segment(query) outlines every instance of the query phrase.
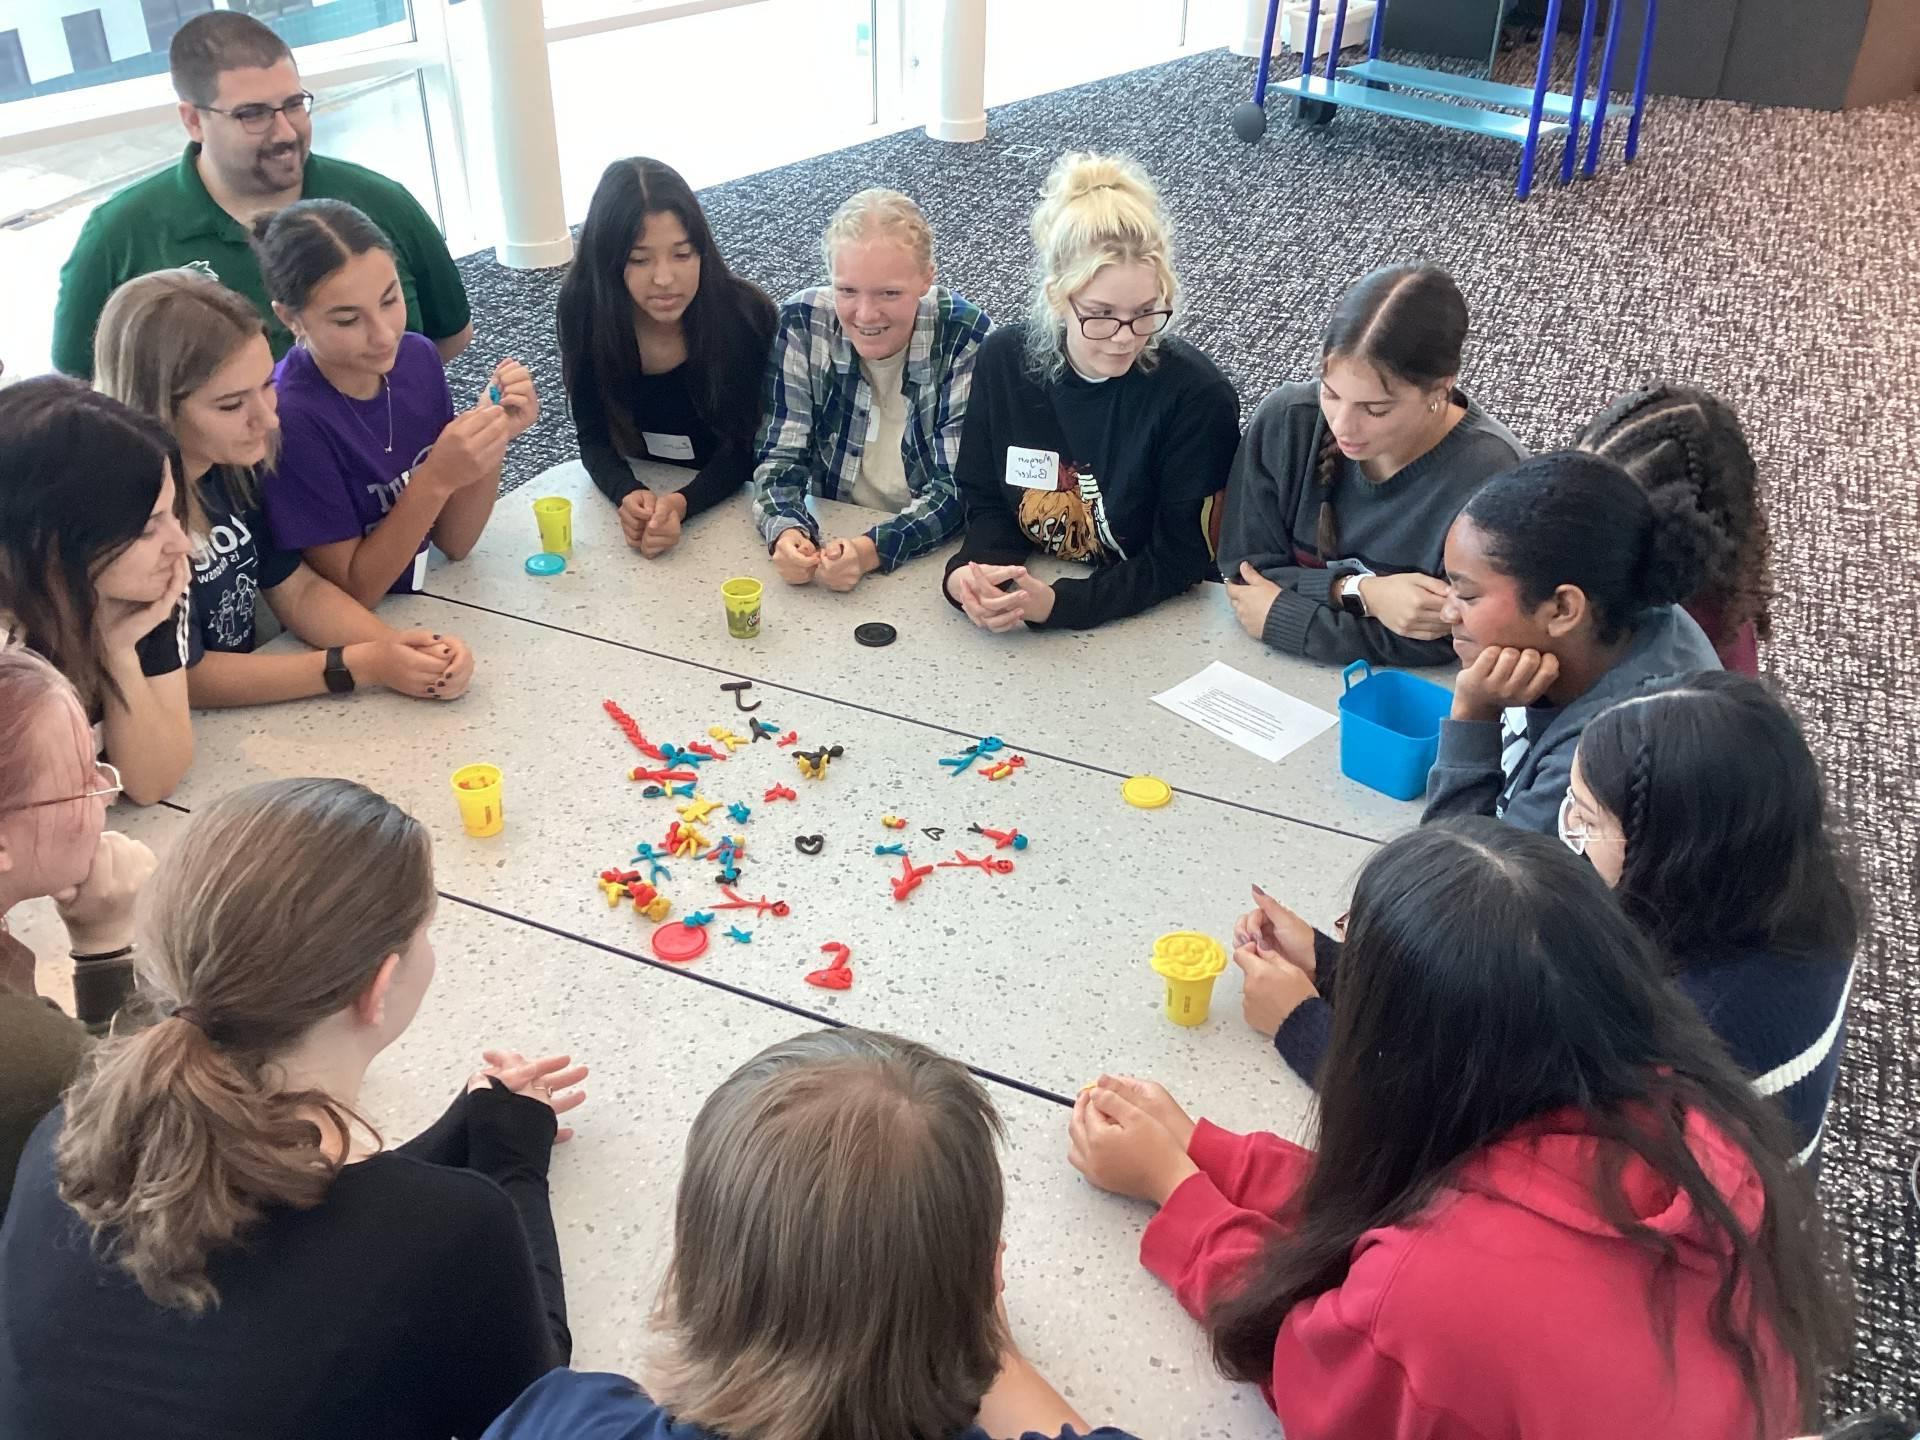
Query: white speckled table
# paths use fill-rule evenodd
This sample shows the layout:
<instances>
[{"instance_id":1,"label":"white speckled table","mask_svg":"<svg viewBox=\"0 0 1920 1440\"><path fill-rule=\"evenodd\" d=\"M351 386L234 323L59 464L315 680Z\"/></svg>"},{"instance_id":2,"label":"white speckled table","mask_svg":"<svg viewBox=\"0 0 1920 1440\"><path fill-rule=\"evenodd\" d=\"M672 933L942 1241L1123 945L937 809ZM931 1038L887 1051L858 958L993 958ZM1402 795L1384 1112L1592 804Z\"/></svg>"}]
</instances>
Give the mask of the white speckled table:
<instances>
[{"instance_id":1,"label":"white speckled table","mask_svg":"<svg viewBox=\"0 0 1920 1440\"><path fill-rule=\"evenodd\" d=\"M1088 632L1029 632L995 637L970 624L938 593L946 550L887 574L868 576L851 595L781 583L759 539L744 495L692 521L678 547L657 560L645 561L623 543L614 511L577 463L558 467L505 497L475 553L457 565L436 559L427 593L666 655L690 658L736 674L919 720L971 736L996 733L1023 750L1076 759L1116 775L1153 772L1183 790L1380 840L1417 822L1418 805L1391 800L1339 774L1336 727L1277 764L1262 761L1150 702L1216 658L1331 712L1343 687L1338 669L1277 654L1244 635L1218 585L1203 585L1135 619ZM565 574L541 579L525 574L524 560L539 547L530 502L548 494L572 499L575 548ZM765 586L763 633L755 640L731 641L725 631L718 581L735 574L760 578ZM828 535L861 532L874 514L834 502L815 503ZM869 650L852 642L856 624L885 620L899 632L892 646ZM639 468L661 489L683 482L687 472L650 464ZM1071 574L1071 567L1036 559L1035 570Z\"/></svg>"},{"instance_id":2,"label":"white speckled table","mask_svg":"<svg viewBox=\"0 0 1920 1440\"><path fill-rule=\"evenodd\" d=\"M241 783L296 774L344 774L392 795L435 834L441 978L418 1024L369 1077L368 1108L397 1137L424 1125L485 1043L568 1050L594 1067L593 1096L553 1174L581 1366L631 1368L660 1271L679 1148L699 1101L733 1066L767 1043L822 1021L890 1028L940 1046L986 1078L1009 1124L1009 1302L1024 1344L1092 1420L1113 1419L1151 1437L1275 1433L1258 1397L1215 1376L1201 1334L1136 1262L1141 1209L1093 1192L1065 1164L1065 1100L1103 1068L1152 1075L1223 1125L1303 1133L1310 1096L1239 1016L1238 972L1222 975L1208 1022L1189 1030L1167 1023L1148 957L1154 936L1181 928L1225 938L1255 879L1323 925L1337 914L1374 840L1414 823L1418 808L1389 801L1339 776L1335 731L1271 766L1153 705L1148 698L1217 657L1328 708L1340 684L1334 671L1284 660L1245 639L1211 586L1131 622L1083 635L985 636L951 612L937 593L938 559L865 581L853 597L779 585L739 503L698 521L670 557L646 563L621 544L613 513L574 466L508 497L470 561L434 568L426 595L387 602L391 622L460 633L479 658L471 693L446 706L374 694L196 716L196 764L170 807L113 819L162 848L190 810ZM762 740L698 769L700 797L750 808L744 824L711 815L708 832L745 838L738 893L789 901L788 917L716 913L706 954L684 967L652 956L649 921L606 904L593 876L661 840L682 799L645 797L627 770L646 763L601 708L617 700L653 741L689 745L720 725L745 738L753 717L799 733L793 750ZM576 548L566 574L538 581L521 570L536 533L525 502L547 492L573 496ZM460 829L448 776L474 760L504 770L506 830L477 840ZM766 628L756 642L727 638L716 585L733 572L767 581ZM1028 763L1004 781L950 773L937 762L991 732ZM921 864L992 853L1014 871L939 868L903 902L891 896L900 861L873 851L898 842ZM661 886L680 915L722 898L711 862L675 860ZM1140 812L1121 801L1117 776L1158 772L1181 792L1167 809ZM806 985L830 940L850 946L855 984L841 993ZM843 745L823 781L801 778L794 749ZM856 646L852 626L875 618L897 626L899 641L881 650ZM61 950L44 907L20 928L44 955ZM1025 833L1029 849L992 851L971 824ZM720 686L750 678L751 718ZM49 994L66 987L63 962L41 967ZM852 530L862 512L821 507ZM800 835L824 837L817 855L796 848ZM797 798L766 801L777 783Z\"/></svg>"},{"instance_id":3,"label":"white speckled table","mask_svg":"<svg viewBox=\"0 0 1920 1440\"><path fill-rule=\"evenodd\" d=\"M363 1098L367 1114L389 1139L403 1139L431 1122L488 1045L504 1041L534 1054L569 1050L591 1066L588 1102L571 1117L579 1136L557 1152L551 1174L552 1201L567 1281L577 1366L633 1373L640 1362L648 1315L667 1260L674 1189L685 1134L702 1100L732 1069L762 1048L807 1027L794 1016L448 899L435 919L438 978L412 1029L371 1070ZM1248 1436L1278 1432L1257 1394L1214 1375L1200 1333L1165 1290L1140 1269L1136 1252L1143 1207L1092 1191L1064 1163L1063 1113L1057 1104L1003 1085L989 1086L1009 1134L1002 1158L1008 1198L1006 1275L1010 1316L1027 1353L1091 1419L1121 1423L1144 1437ZM15 911L16 929L43 956L61 948L50 907L37 902ZM115 817L115 823L162 849L184 822L178 812L164 809ZM64 1000L65 967L47 966L42 989Z\"/></svg>"},{"instance_id":4,"label":"white speckled table","mask_svg":"<svg viewBox=\"0 0 1920 1440\"><path fill-rule=\"evenodd\" d=\"M744 826L711 815L708 831L746 839L739 894L789 900L790 917L743 920L750 944L725 938L733 913L717 912L708 951L688 973L825 1017L897 1030L926 1040L983 1069L1068 1097L1106 1065L1154 1074L1179 1091L1216 1096L1223 1123L1297 1125L1306 1095L1239 1016L1237 970L1221 978L1211 1020L1194 1030L1166 1023L1147 959L1153 937L1180 928L1226 936L1255 879L1324 925L1337 915L1369 843L1184 795L1158 812L1126 806L1110 776L1039 756L1002 782L951 773L937 762L959 746L941 730L760 685L745 697L801 740L790 750L763 741L699 768L701 798L749 805ZM398 800L434 830L440 888L469 902L651 962L649 921L607 904L593 877L632 858L639 840L659 845L683 800L646 798L627 770L648 764L601 708L604 697L618 701L653 741L705 742L716 724L747 735L747 719L710 670L420 597L392 603L395 622L460 632L479 657L473 691L453 705L431 706L388 695L196 716L200 758L176 798L187 809L239 783L293 774L349 774ZM901 903L890 892L901 861L873 854L875 845L905 843L917 864L989 853L973 824L1029 835L1010 875L941 868ZM462 832L448 782L452 770L479 760L504 770L505 832L482 840ZM681 913L721 897L713 863L674 861L661 887ZM844 993L806 986L828 940L851 946L857 983ZM793 751L826 743L846 747L822 781L801 779ZM805 856L793 844L798 835L824 835L822 854ZM797 800L764 801L775 783L794 789ZM910 819L905 832L881 827L887 812Z\"/></svg>"}]
</instances>

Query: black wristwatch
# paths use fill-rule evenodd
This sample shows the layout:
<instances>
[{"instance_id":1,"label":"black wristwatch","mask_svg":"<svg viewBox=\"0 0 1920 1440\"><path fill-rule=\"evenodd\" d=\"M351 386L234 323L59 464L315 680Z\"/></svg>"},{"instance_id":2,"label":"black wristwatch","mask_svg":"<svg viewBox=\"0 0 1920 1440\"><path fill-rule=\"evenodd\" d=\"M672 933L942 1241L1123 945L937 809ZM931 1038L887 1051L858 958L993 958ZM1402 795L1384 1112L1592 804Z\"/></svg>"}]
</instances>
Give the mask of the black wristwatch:
<instances>
[{"instance_id":1,"label":"black wristwatch","mask_svg":"<svg viewBox=\"0 0 1920 1440\"><path fill-rule=\"evenodd\" d=\"M352 693L356 687L355 679L344 661L343 647L335 646L326 651L323 675L326 687L330 693L339 694Z\"/></svg>"}]
</instances>

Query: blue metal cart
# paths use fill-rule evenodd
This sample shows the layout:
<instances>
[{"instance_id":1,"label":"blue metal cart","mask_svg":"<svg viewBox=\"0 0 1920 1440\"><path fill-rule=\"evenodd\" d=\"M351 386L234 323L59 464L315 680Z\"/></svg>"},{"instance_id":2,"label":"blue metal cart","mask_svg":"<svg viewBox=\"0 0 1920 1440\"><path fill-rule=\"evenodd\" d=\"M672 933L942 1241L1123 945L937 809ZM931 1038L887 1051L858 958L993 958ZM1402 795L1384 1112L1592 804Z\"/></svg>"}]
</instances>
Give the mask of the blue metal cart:
<instances>
[{"instance_id":1,"label":"blue metal cart","mask_svg":"<svg viewBox=\"0 0 1920 1440\"><path fill-rule=\"evenodd\" d=\"M1593 97L1587 96L1601 0L1585 0L1572 96L1547 89L1563 0L1548 0L1535 81L1531 88L1383 60L1380 49L1389 0L1377 0L1365 61L1342 66L1337 59L1349 0L1333 0L1333 37L1321 74L1315 75L1313 57L1323 0L1309 0L1301 75L1271 87L1295 98L1298 119L1325 125L1342 106L1515 142L1523 147L1515 194L1524 200L1531 192L1541 144L1565 136L1560 168L1562 184L1572 182L1577 168L1589 177L1597 170L1604 127L1609 119L1628 122L1624 159L1630 163L1637 154L1644 111L1658 0L1644 0L1644 29L1631 103L1611 102L1610 95L1627 0L1611 0ZM1282 0L1269 0L1253 99L1235 109L1231 121L1240 138L1252 144L1265 133L1268 73ZM1579 157L1584 127L1585 161Z\"/></svg>"}]
</instances>

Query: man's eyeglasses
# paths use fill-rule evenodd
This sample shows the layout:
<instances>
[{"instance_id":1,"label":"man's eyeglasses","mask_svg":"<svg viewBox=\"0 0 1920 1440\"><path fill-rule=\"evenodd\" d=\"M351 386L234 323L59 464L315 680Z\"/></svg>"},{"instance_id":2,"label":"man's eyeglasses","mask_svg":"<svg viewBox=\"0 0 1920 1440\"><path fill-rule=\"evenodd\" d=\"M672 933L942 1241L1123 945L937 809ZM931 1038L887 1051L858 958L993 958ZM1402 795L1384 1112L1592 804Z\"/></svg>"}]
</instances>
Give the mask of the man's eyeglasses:
<instances>
[{"instance_id":1,"label":"man's eyeglasses","mask_svg":"<svg viewBox=\"0 0 1920 1440\"><path fill-rule=\"evenodd\" d=\"M1124 327L1140 337L1150 337L1161 332L1170 322L1173 311L1168 309L1143 312L1127 320L1114 316L1084 316L1074 305L1073 312L1084 337L1091 340L1106 340L1115 338Z\"/></svg>"},{"instance_id":2,"label":"man's eyeglasses","mask_svg":"<svg viewBox=\"0 0 1920 1440\"><path fill-rule=\"evenodd\" d=\"M113 765L103 762L95 762L94 787L77 794L26 802L8 809L13 810L23 810L70 803L74 801L116 796L123 790L120 772Z\"/></svg>"},{"instance_id":3,"label":"man's eyeglasses","mask_svg":"<svg viewBox=\"0 0 1920 1440\"><path fill-rule=\"evenodd\" d=\"M271 129L275 116L284 115L291 121L310 112L315 102L315 96L304 90L277 106L260 103L243 104L229 110L209 105L195 106L199 110L227 117L235 121L249 134L261 134Z\"/></svg>"}]
</instances>

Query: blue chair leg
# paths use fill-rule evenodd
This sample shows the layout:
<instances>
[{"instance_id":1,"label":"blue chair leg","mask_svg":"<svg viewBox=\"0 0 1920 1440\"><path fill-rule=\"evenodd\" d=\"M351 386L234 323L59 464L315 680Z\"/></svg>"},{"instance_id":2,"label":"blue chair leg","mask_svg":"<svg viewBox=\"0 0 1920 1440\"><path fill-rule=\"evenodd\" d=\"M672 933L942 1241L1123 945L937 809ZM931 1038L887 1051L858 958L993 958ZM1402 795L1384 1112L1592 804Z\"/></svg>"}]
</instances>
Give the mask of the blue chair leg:
<instances>
[{"instance_id":1,"label":"blue chair leg","mask_svg":"<svg viewBox=\"0 0 1920 1440\"><path fill-rule=\"evenodd\" d=\"M1277 22L1282 0L1269 0L1260 55L1260 63L1256 74L1253 105L1264 107L1268 78L1268 71L1271 63Z\"/></svg>"},{"instance_id":2,"label":"blue chair leg","mask_svg":"<svg viewBox=\"0 0 1920 1440\"><path fill-rule=\"evenodd\" d=\"M1640 131L1646 101L1657 14L1657 0L1647 0L1643 43L1636 76L1633 113L1630 120L1625 150L1625 159L1629 164L1637 154Z\"/></svg>"},{"instance_id":3,"label":"blue chair leg","mask_svg":"<svg viewBox=\"0 0 1920 1440\"><path fill-rule=\"evenodd\" d=\"M1585 0L1579 46L1577 53L1569 131L1563 153L1561 169L1561 184L1571 183L1574 178L1582 129L1582 116L1586 100L1586 88L1596 26L1598 0Z\"/></svg>"},{"instance_id":4,"label":"blue chair leg","mask_svg":"<svg viewBox=\"0 0 1920 1440\"><path fill-rule=\"evenodd\" d=\"M1370 60L1379 58L1383 42L1384 26L1388 5L1387 0L1378 0L1369 35L1368 56Z\"/></svg>"},{"instance_id":5,"label":"blue chair leg","mask_svg":"<svg viewBox=\"0 0 1920 1440\"><path fill-rule=\"evenodd\" d=\"M1523 146L1520 171L1516 186L1517 197L1524 200L1530 195L1538 147L1539 133L1550 74L1554 42L1559 22L1561 0L1548 0L1534 89L1529 112L1527 132Z\"/></svg>"},{"instance_id":6,"label":"blue chair leg","mask_svg":"<svg viewBox=\"0 0 1920 1440\"><path fill-rule=\"evenodd\" d=\"M1348 0L1337 0L1334 21L1324 71L1324 78L1329 82L1334 81L1348 7ZM1306 38L1306 48L1310 54L1317 37L1317 32L1310 23Z\"/></svg>"},{"instance_id":7,"label":"blue chair leg","mask_svg":"<svg viewBox=\"0 0 1920 1440\"><path fill-rule=\"evenodd\" d=\"M1595 112L1590 131L1583 172L1588 178L1596 174L1602 141L1607 109L1610 102L1612 77L1618 50L1625 0L1611 0L1608 29L1599 72Z\"/></svg>"}]
</instances>

